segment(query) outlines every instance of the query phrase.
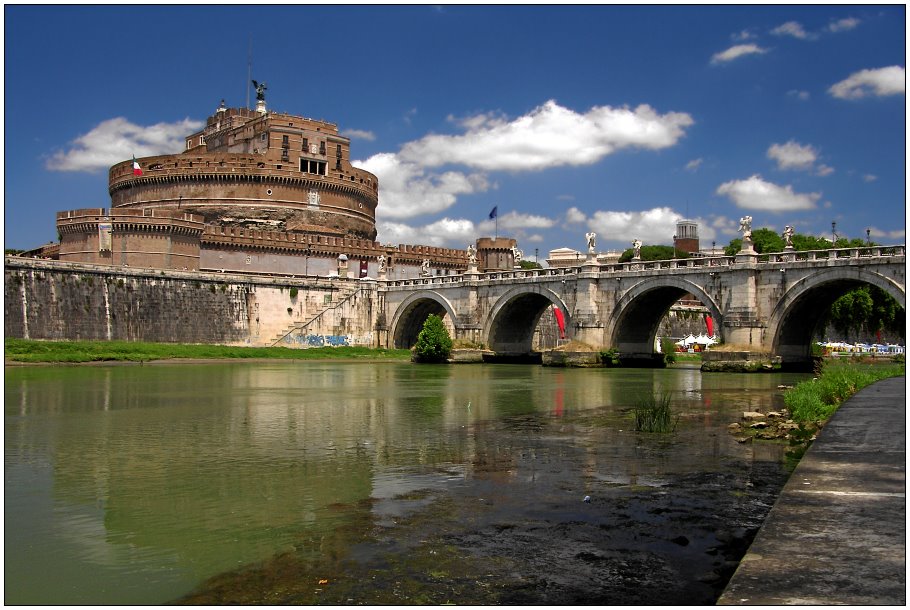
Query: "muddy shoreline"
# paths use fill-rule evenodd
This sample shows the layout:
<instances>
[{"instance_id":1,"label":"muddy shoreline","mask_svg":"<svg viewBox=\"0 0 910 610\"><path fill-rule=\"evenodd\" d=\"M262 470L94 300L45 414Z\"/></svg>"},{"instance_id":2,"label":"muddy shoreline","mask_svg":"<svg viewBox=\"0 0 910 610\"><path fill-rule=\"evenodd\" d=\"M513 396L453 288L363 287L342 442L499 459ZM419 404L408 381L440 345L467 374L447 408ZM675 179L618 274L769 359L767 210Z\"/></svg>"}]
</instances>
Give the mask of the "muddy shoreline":
<instances>
[{"instance_id":1,"label":"muddy shoreline","mask_svg":"<svg viewBox=\"0 0 910 610\"><path fill-rule=\"evenodd\" d=\"M478 446L468 475L450 465L427 465L423 481L450 480L446 485L427 484L393 497L334 507L350 517L343 528L302 537L294 549L264 562L214 577L174 604L335 604L342 605L429 604L574 605L715 604L789 476L772 443L767 457L740 446L719 426L711 447L691 446L695 439L682 432L670 436L641 434L617 429L622 423L592 413L572 419L556 419L543 415L519 418L462 432ZM636 464L610 468L617 437L635 444Z\"/></svg>"}]
</instances>

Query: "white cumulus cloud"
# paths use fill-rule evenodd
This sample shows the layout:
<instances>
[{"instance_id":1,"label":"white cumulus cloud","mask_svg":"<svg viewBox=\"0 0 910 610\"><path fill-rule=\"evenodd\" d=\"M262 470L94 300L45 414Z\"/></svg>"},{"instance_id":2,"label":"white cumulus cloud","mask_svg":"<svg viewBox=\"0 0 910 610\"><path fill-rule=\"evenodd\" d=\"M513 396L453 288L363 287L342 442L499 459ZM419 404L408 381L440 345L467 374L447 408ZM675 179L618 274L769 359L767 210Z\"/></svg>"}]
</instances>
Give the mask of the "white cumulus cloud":
<instances>
[{"instance_id":1,"label":"white cumulus cloud","mask_svg":"<svg viewBox=\"0 0 910 610\"><path fill-rule=\"evenodd\" d=\"M403 160L429 167L455 164L487 170L532 171L564 165L589 165L618 150L626 148L662 149L675 145L684 135L685 129L695 122L687 113L672 112L661 115L648 105L640 105L633 110L627 107L615 108L607 106L595 107L582 114L561 106L552 100L511 121L495 114L482 114L457 121L466 133L455 135L432 134L403 146L400 155Z\"/></svg>"},{"instance_id":2,"label":"white cumulus cloud","mask_svg":"<svg viewBox=\"0 0 910 610\"><path fill-rule=\"evenodd\" d=\"M387 244L422 244L439 247L446 247L464 249L476 240L477 230L474 223L466 219L457 219L443 218L432 223L421 226L412 226L407 224L384 221L377 221L377 241Z\"/></svg>"},{"instance_id":3,"label":"white cumulus cloud","mask_svg":"<svg viewBox=\"0 0 910 610\"><path fill-rule=\"evenodd\" d=\"M732 46L724 51L714 54L711 59L711 64L717 64L726 63L747 55L758 54L763 54L767 52L767 49L762 48L757 45L752 43Z\"/></svg>"},{"instance_id":4,"label":"white cumulus cloud","mask_svg":"<svg viewBox=\"0 0 910 610\"><path fill-rule=\"evenodd\" d=\"M693 172L697 170L701 166L703 162L703 158L698 158L690 161L686 164L685 169Z\"/></svg>"},{"instance_id":5,"label":"white cumulus cloud","mask_svg":"<svg viewBox=\"0 0 910 610\"><path fill-rule=\"evenodd\" d=\"M555 225L555 220L537 215L521 213L513 211L499 217L498 222L499 226L506 229L543 228L550 228Z\"/></svg>"},{"instance_id":6,"label":"white cumulus cloud","mask_svg":"<svg viewBox=\"0 0 910 610\"><path fill-rule=\"evenodd\" d=\"M791 37L804 40L813 39L813 35L808 33L799 22L793 21L789 21L771 30L771 34L778 36L791 36Z\"/></svg>"},{"instance_id":7,"label":"white cumulus cloud","mask_svg":"<svg viewBox=\"0 0 910 610\"><path fill-rule=\"evenodd\" d=\"M565 211L565 222L568 224L581 224L586 222L587 218L586 214L574 206Z\"/></svg>"},{"instance_id":8,"label":"white cumulus cloud","mask_svg":"<svg viewBox=\"0 0 910 610\"><path fill-rule=\"evenodd\" d=\"M106 170L112 165L135 157L139 157L178 153L185 149L185 137L198 130L205 124L201 121L195 121L188 118L174 123L160 123L149 126L137 125L122 117L118 117L104 121L87 133L76 138L68 149L55 152L46 162L47 169L58 171L90 171Z\"/></svg>"},{"instance_id":9,"label":"white cumulus cloud","mask_svg":"<svg viewBox=\"0 0 910 610\"><path fill-rule=\"evenodd\" d=\"M373 132L366 130L351 129L347 129L342 132L342 136L343 135L351 139L358 139L370 141L374 141L376 136Z\"/></svg>"},{"instance_id":10,"label":"white cumulus cloud","mask_svg":"<svg viewBox=\"0 0 910 610\"><path fill-rule=\"evenodd\" d=\"M907 231L903 229L888 231L878 229L875 227L870 227L870 237L880 240L886 239L891 240L903 240Z\"/></svg>"},{"instance_id":11,"label":"white cumulus cloud","mask_svg":"<svg viewBox=\"0 0 910 610\"><path fill-rule=\"evenodd\" d=\"M646 244L670 244L676 231L676 222L683 217L669 207L659 207L648 210L632 212L622 211L595 211L589 221L589 227L597 232L597 242L617 242L631 244L633 239L640 239Z\"/></svg>"},{"instance_id":12,"label":"white cumulus cloud","mask_svg":"<svg viewBox=\"0 0 910 610\"><path fill-rule=\"evenodd\" d=\"M860 23L859 19L850 17L852 18L844 18L830 23L827 28L828 31L833 33L851 30L858 26Z\"/></svg>"},{"instance_id":13,"label":"white cumulus cloud","mask_svg":"<svg viewBox=\"0 0 910 610\"><path fill-rule=\"evenodd\" d=\"M810 145L802 145L792 140L784 144L772 144L767 151L767 157L777 162L778 169L786 170L791 169L804 170L808 170L812 168L817 159L818 155L817 151Z\"/></svg>"},{"instance_id":14,"label":"white cumulus cloud","mask_svg":"<svg viewBox=\"0 0 910 610\"><path fill-rule=\"evenodd\" d=\"M817 201L821 198L821 193L795 193L790 185L780 186L764 180L758 175L754 175L744 180L732 180L721 185L716 189L716 194L726 196L740 208L769 211L773 213L786 211L815 209Z\"/></svg>"},{"instance_id":15,"label":"white cumulus cloud","mask_svg":"<svg viewBox=\"0 0 910 610\"><path fill-rule=\"evenodd\" d=\"M883 68L861 70L852 74L847 78L831 86L828 91L833 97L844 99L858 99L870 96L883 96L905 94L905 69L900 66L890 66Z\"/></svg>"},{"instance_id":16,"label":"white cumulus cloud","mask_svg":"<svg viewBox=\"0 0 910 610\"><path fill-rule=\"evenodd\" d=\"M392 153L380 153L362 161L352 161L354 165L374 174L379 178L380 190L377 217L398 218L407 218L425 214L438 213L452 206L460 195L486 191L490 188L490 184L485 176L479 173L473 174L451 171L440 173L427 173L425 169L416 163L404 161L397 155Z\"/></svg>"},{"instance_id":17,"label":"white cumulus cloud","mask_svg":"<svg viewBox=\"0 0 910 610\"><path fill-rule=\"evenodd\" d=\"M454 135L432 134L405 144L398 153L381 153L353 164L377 175L380 183L380 204L376 214L381 218L406 218L443 211L456 203L458 196L487 191L495 187L484 172L497 171L540 171L563 165L580 165L591 164L618 150L626 148L660 149L675 145L694 121L688 114L672 112L661 115L647 105L630 108L595 107L584 113L578 113L549 101L527 114L512 120L497 113L482 113L464 118L447 117L450 122L459 126L465 133ZM463 166L477 171L439 170L444 166Z\"/></svg>"}]
</instances>

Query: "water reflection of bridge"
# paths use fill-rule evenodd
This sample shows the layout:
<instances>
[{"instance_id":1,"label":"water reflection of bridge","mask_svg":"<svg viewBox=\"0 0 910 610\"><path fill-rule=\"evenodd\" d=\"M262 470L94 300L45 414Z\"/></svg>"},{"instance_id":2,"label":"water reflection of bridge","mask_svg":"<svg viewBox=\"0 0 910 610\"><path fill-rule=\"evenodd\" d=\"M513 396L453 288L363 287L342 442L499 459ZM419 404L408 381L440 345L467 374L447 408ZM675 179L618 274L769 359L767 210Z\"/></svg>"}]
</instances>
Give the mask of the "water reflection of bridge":
<instances>
[{"instance_id":1,"label":"water reflection of bridge","mask_svg":"<svg viewBox=\"0 0 910 610\"><path fill-rule=\"evenodd\" d=\"M738 255L600 265L591 259L576 267L510 271L380 282L380 343L389 347L411 347L427 315L442 315L456 337L480 343L499 355L525 355L531 352L534 332L543 314L556 305L565 314L568 336L600 349L615 348L628 360L652 360L660 321L673 304L686 294L694 295L714 319L717 334L724 342L780 356L783 365L803 366L811 360L811 341L824 313L837 298L860 285L878 286L905 308L905 247L901 245L766 254L742 253Z\"/></svg>"}]
</instances>

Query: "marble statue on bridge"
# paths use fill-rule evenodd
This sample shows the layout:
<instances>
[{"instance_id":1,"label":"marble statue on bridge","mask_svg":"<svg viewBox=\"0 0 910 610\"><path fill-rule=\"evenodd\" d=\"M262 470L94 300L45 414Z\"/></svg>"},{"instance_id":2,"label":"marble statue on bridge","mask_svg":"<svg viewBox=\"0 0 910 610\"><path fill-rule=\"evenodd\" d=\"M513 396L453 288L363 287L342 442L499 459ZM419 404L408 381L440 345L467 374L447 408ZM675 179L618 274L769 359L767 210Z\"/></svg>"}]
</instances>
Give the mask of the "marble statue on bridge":
<instances>
[{"instance_id":1,"label":"marble statue on bridge","mask_svg":"<svg viewBox=\"0 0 910 610\"><path fill-rule=\"evenodd\" d=\"M738 231L743 232L743 240L751 240L752 218L751 216L745 216L740 219L740 225Z\"/></svg>"},{"instance_id":2,"label":"marble statue on bridge","mask_svg":"<svg viewBox=\"0 0 910 610\"><path fill-rule=\"evenodd\" d=\"M794 232L794 228L788 224L783 231L782 236L785 242L785 248L793 248L792 239Z\"/></svg>"},{"instance_id":3,"label":"marble statue on bridge","mask_svg":"<svg viewBox=\"0 0 910 610\"><path fill-rule=\"evenodd\" d=\"M596 232L588 232L585 236L587 241L588 253L591 254L595 254L595 249L596 245L595 241L596 237Z\"/></svg>"}]
</instances>

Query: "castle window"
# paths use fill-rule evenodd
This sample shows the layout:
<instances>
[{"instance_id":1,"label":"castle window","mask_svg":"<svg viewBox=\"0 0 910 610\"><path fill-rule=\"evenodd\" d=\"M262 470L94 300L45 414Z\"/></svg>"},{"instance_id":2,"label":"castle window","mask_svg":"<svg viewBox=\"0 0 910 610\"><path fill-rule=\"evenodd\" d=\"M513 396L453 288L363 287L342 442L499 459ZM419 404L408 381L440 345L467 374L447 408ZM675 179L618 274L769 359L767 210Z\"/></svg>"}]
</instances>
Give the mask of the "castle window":
<instances>
[{"instance_id":1,"label":"castle window","mask_svg":"<svg viewBox=\"0 0 910 610\"><path fill-rule=\"evenodd\" d=\"M200 145L204 145L205 143L205 137L204 135L200 135L199 142Z\"/></svg>"},{"instance_id":2,"label":"castle window","mask_svg":"<svg viewBox=\"0 0 910 610\"><path fill-rule=\"evenodd\" d=\"M341 159L342 155L342 147L339 143L336 147L336 157L337 159Z\"/></svg>"},{"instance_id":3,"label":"castle window","mask_svg":"<svg viewBox=\"0 0 910 610\"><path fill-rule=\"evenodd\" d=\"M311 160L300 158L300 172L325 176L326 174L326 162L322 161Z\"/></svg>"},{"instance_id":4,"label":"castle window","mask_svg":"<svg viewBox=\"0 0 910 610\"><path fill-rule=\"evenodd\" d=\"M303 138L302 143L302 150L306 151L307 149L308 151L308 138Z\"/></svg>"},{"instance_id":5,"label":"castle window","mask_svg":"<svg viewBox=\"0 0 910 610\"><path fill-rule=\"evenodd\" d=\"M320 144L320 150L319 154L321 155L325 155L326 153L326 146L325 141L321 141Z\"/></svg>"},{"instance_id":6,"label":"castle window","mask_svg":"<svg viewBox=\"0 0 910 610\"><path fill-rule=\"evenodd\" d=\"M282 147L287 148L289 145L289 136L287 135L283 135L282 138Z\"/></svg>"}]
</instances>

